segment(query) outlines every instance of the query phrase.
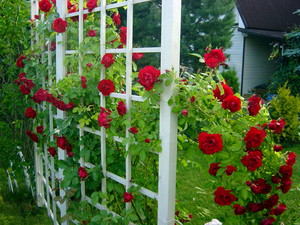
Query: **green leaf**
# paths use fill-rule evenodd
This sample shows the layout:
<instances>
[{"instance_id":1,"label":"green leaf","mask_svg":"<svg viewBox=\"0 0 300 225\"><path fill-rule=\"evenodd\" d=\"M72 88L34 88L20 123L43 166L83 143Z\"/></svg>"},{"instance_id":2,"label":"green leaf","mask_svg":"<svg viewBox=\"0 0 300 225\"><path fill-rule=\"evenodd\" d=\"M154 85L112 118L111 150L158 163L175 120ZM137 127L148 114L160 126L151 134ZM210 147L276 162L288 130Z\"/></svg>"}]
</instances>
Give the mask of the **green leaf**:
<instances>
[{"instance_id":1,"label":"green leaf","mask_svg":"<svg viewBox=\"0 0 300 225\"><path fill-rule=\"evenodd\" d=\"M145 122L141 119L139 119L138 122L138 126L143 129L145 126Z\"/></svg>"},{"instance_id":2,"label":"green leaf","mask_svg":"<svg viewBox=\"0 0 300 225\"><path fill-rule=\"evenodd\" d=\"M129 215L130 220L134 221L138 221L140 219L136 216L138 215L132 214Z\"/></svg>"},{"instance_id":3,"label":"green leaf","mask_svg":"<svg viewBox=\"0 0 300 225\"><path fill-rule=\"evenodd\" d=\"M98 215L94 216L91 220L91 222L97 222L101 220L102 218L102 216L101 215Z\"/></svg>"},{"instance_id":4,"label":"green leaf","mask_svg":"<svg viewBox=\"0 0 300 225\"><path fill-rule=\"evenodd\" d=\"M203 188L208 188L212 186L213 184L213 182L211 181L206 182L203 186Z\"/></svg>"},{"instance_id":5,"label":"green leaf","mask_svg":"<svg viewBox=\"0 0 300 225\"><path fill-rule=\"evenodd\" d=\"M140 154L140 158L143 162L146 158L147 156L146 153L146 152L147 151L144 150L140 151L140 152L139 156Z\"/></svg>"},{"instance_id":6,"label":"green leaf","mask_svg":"<svg viewBox=\"0 0 300 225\"><path fill-rule=\"evenodd\" d=\"M226 169L227 168L220 168L217 172L216 176L217 175L218 176L223 175Z\"/></svg>"},{"instance_id":7,"label":"green leaf","mask_svg":"<svg viewBox=\"0 0 300 225\"><path fill-rule=\"evenodd\" d=\"M214 108L213 106L213 111L217 111L222 107L221 104L217 104L219 103L215 104Z\"/></svg>"},{"instance_id":8,"label":"green leaf","mask_svg":"<svg viewBox=\"0 0 300 225\"><path fill-rule=\"evenodd\" d=\"M171 106L173 105L173 98L170 98L168 101L168 105Z\"/></svg>"},{"instance_id":9,"label":"green leaf","mask_svg":"<svg viewBox=\"0 0 300 225\"><path fill-rule=\"evenodd\" d=\"M195 149L191 147L189 147L186 153L186 157L189 159L193 159L195 155Z\"/></svg>"},{"instance_id":10,"label":"green leaf","mask_svg":"<svg viewBox=\"0 0 300 225\"><path fill-rule=\"evenodd\" d=\"M94 206L97 202L98 204L99 199L99 195L95 192L94 192L91 197L92 197L91 200L91 204Z\"/></svg>"},{"instance_id":11,"label":"green leaf","mask_svg":"<svg viewBox=\"0 0 300 225\"><path fill-rule=\"evenodd\" d=\"M119 193L123 194L124 193L124 189L123 185L122 185L119 183L115 183L114 186L115 190Z\"/></svg>"},{"instance_id":12,"label":"green leaf","mask_svg":"<svg viewBox=\"0 0 300 225\"><path fill-rule=\"evenodd\" d=\"M68 167L70 167L70 166L67 162L63 160L59 160L58 162L57 160L57 164L59 168L64 169Z\"/></svg>"},{"instance_id":13,"label":"green leaf","mask_svg":"<svg viewBox=\"0 0 300 225\"><path fill-rule=\"evenodd\" d=\"M248 191L246 189L242 189L241 191L241 195L244 200L246 200L248 197Z\"/></svg>"},{"instance_id":14,"label":"green leaf","mask_svg":"<svg viewBox=\"0 0 300 225\"><path fill-rule=\"evenodd\" d=\"M131 138L130 137L126 137L128 138L124 138L122 141L123 146L124 145L128 144Z\"/></svg>"},{"instance_id":15,"label":"green leaf","mask_svg":"<svg viewBox=\"0 0 300 225\"><path fill-rule=\"evenodd\" d=\"M168 78L167 80L166 78L165 85L165 86L169 86L173 81L173 78Z\"/></svg>"},{"instance_id":16,"label":"green leaf","mask_svg":"<svg viewBox=\"0 0 300 225\"><path fill-rule=\"evenodd\" d=\"M123 123L126 127L130 127L131 125L129 121L128 120L124 120Z\"/></svg>"}]
</instances>

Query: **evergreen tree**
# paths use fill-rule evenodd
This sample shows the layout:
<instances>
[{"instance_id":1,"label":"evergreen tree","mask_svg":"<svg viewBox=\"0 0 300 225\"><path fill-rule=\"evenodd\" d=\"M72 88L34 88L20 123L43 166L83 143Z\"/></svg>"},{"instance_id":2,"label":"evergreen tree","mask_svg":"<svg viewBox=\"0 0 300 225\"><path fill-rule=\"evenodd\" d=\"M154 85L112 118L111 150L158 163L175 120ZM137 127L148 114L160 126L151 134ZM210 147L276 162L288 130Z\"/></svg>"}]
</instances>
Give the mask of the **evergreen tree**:
<instances>
[{"instance_id":1,"label":"evergreen tree","mask_svg":"<svg viewBox=\"0 0 300 225\"><path fill-rule=\"evenodd\" d=\"M232 36L235 15L234 14L235 0L182 0L182 12L181 35L181 64L196 71L205 65L200 65L198 58L197 58L188 54L191 53L197 53L203 56L205 52L205 48L211 43L213 47L222 47L226 48L230 46L230 40ZM134 5L134 44L144 47L149 46L160 46L161 28L160 22L161 20L161 0L155 0L150 2ZM160 61L152 54L145 54L144 58L137 63L140 65L148 65L153 62L156 67ZM126 12L121 12L121 18L126 18Z\"/></svg>"}]
</instances>

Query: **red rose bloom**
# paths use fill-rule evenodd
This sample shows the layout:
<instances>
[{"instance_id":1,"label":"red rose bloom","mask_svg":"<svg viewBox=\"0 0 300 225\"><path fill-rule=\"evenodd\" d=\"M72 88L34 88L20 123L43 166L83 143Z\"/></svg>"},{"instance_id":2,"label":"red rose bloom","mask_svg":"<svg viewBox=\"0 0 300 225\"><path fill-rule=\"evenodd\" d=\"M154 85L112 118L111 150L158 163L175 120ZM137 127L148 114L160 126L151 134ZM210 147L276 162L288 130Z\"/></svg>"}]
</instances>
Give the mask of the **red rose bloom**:
<instances>
[{"instance_id":1,"label":"red rose bloom","mask_svg":"<svg viewBox=\"0 0 300 225\"><path fill-rule=\"evenodd\" d=\"M55 155L57 155L57 152L55 148L51 147L50 146L48 150L50 154L53 158Z\"/></svg>"},{"instance_id":2,"label":"red rose bloom","mask_svg":"<svg viewBox=\"0 0 300 225\"><path fill-rule=\"evenodd\" d=\"M39 142L39 140L36 134L32 133L30 132L32 131L27 130L26 133L31 139L33 141L37 143Z\"/></svg>"},{"instance_id":3,"label":"red rose bloom","mask_svg":"<svg viewBox=\"0 0 300 225\"><path fill-rule=\"evenodd\" d=\"M86 83L82 82L81 84L82 88L87 89L87 87Z\"/></svg>"},{"instance_id":4,"label":"red rose bloom","mask_svg":"<svg viewBox=\"0 0 300 225\"><path fill-rule=\"evenodd\" d=\"M51 42L50 51L52 51L56 50L56 42Z\"/></svg>"},{"instance_id":5,"label":"red rose bloom","mask_svg":"<svg viewBox=\"0 0 300 225\"><path fill-rule=\"evenodd\" d=\"M83 167L79 167L78 171L79 177L80 177L83 182L85 177L86 178L88 175L86 169Z\"/></svg>"},{"instance_id":6,"label":"red rose bloom","mask_svg":"<svg viewBox=\"0 0 300 225\"><path fill-rule=\"evenodd\" d=\"M249 131L247 133L245 139L244 137L244 142L246 142L246 146L248 149L253 148L258 148L263 141L263 137L264 137L263 131L260 130L254 127L251 127Z\"/></svg>"},{"instance_id":7,"label":"red rose bloom","mask_svg":"<svg viewBox=\"0 0 300 225\"><path fill-rule=\"evenodd\" d=\"M113 20L113 21L117 28L121 23L120 16L118 13L114 13Z\"/></svg>"},{"instance_id":8,"label":"red rose bloom","mask_svg":"<svg viewBox=\"0 0 300 225\"><path fill-rule=\"evenodd\" d=\"M24 68L25 64L23 63L23 59L27 59L25 58L27 57L20 54L18 59L17 60L16 65L20 68Z\"/></svg>"},{"instance_id":9,"label":"red rose bloom","mask_svg":"<svg viewBox=\"0 0 300 225\"><path fill-rule=\"evenodd\" d=\"M282 175L282 180L289 180L291 177L293 173L293 168L289 165L282 165L280 168L279 173L283 174Z\"/></svg>"},{"instance_id":10,"label":"red rose bloom","mask_svg":"<svg viewBox=\"0 0 300 225\"><path fill-rule=\"evenodd\" d=\"M274 184L279 184L280 183L280 179L275 175L273 177L272 175L271 182Z\"/></svg>"},{"instance_id":11,"label":"red rose bloom","mask_svg":"<svg viewBox=\"0 0 300 225\"><path fill-rule=\"evenodd\" d=\"M254 184L252 185L251 186L251 191L255 194L259 194L261 189L260 186Z\"/></svg>"},{"instance_id":12,"label":"red rose bloom","mask_svg":"<svg viewBox=\"0 0 300 225\"><path fill-rule=\"evenodd\" d=\"M220 134L208 134L205 132L201 132L198 137L199 147L201 151L205 154L206 154L210 155L222 150L223 146L223 142Z\"/></svg>"},{"instance_id":13,"label":"red rose bloom","mask_svg":"<svg viewBox=\"0 0 300 225\"><path fill-rule=\"evenodd\" d=\"M229 165L225 168L228 168L225 170L225 174L226 172L227 176L232 175L233 171L237 172L235 171L237 171L235 167L231 165Z\"/></svg>"},{"instance_id":14,"label":"red rose bloom","mask_svg":"<svg viewBox=\"0 0 300 225\"><path fill-rule=\"evenodd\" d=\"M224 93L221 97L221 92L218 85L217 85L215 90L213 90L214 96L214 97L218 99L222 102L226 99L226 97L234 94L231 88L226 84L221 84L223 88L224 92Z\"/></svg>"},{"instance_id":15,"label":"red rose bloom","mask_svg":"<svg viewBox=\"0 0 300 225\"><path fill-rule=\"evenodd\" d=\"M43 126L39 126L36 128L37 132L37 133L42 134L44 127Z\"/></svg>"},{"instance_id":16,"label":"red rose bloom","mask_svg":"<svg viewBox=\"0 0 300 225\"><path fill-rule=\"evenodd\" d=\"M286 161L286 164L290 166L293 166L295 163L297 155L293 152L291 153L289 153L288 158Z\"/></svg>"},{"instance_id":17,"label":"red rose bloom","mask_svg":"<svg viewBox=\"0 0 300 225\"><path fill-rule=\"evenodd\" d=\"M279 122L278 122L274 119L270 122L268 126L269 130L271 130L276 134L282 133L281 132L284 127L285 123L285 121L281 118Z\"/></svg>"},{"instance_id":18,"label":"red rose bloom","mask_svg":"<svg viewBox=\"0 0 300 225\"><path fill-rule=\"evenodd\" d=\"M53 27L54 31L56 31L58 33L64 33L66 30L67 25L67 21L66 21L61 18L56 18L58 19L55 19L53 23Z\"/></svg>"},{"instance_id":19,"label":"red rose bloom","mask_svg":"<svg viewBox=\"0 0 300 225\"><path fill-rule=\"evenodd\" d=\"M211 163L210 166L209 171L208 171L210 175L216 176L217 172L221 167L217 166L222 163Z\"/></svg>"},{"instance_id":20,"label":"red rose bloom","mask_svg":"<svg viewBox=\"0 0 300 225\"><path fill-rule=\"evenodd\" d=\"M51 0L54 5L56 6L56 0Z\"/></svg>"},{"instance_id":21,"label":"red rose bloom","mask_svg":"<svg viewBox=\"0 0 300 225\"><path fill-rule=\"evenodd\" d=\"M185 109L183 110L182 111L183 116L186 116L188 113L189 112Z\"/></svg>"},{"instance_id":22,"label":"red rose bloom","mask_svg":"<svg viewBox=\"0 0 300 225\"><path fill-rule=\"evenodd\" d=\"M273 149L274 149L275 152L280 152L283 148L283 147L278 145L274 145Z\"/></svg>"},{"instance_id":23,"label":"red rose bloom","mask_svg":"<svg viewBox=\"0 0 300 225\"><path fill-rule=\"evenodd\" d=\"M121 100L118 104L117 109L118 113L122 118L126 113L126 107L124 102L122 101Z\"/></svg>"},{"instance_id":24,"label":"red rose bloom","mask_svg":"<svg viewBox=\"0 0 300 225\"><path fill-rule=\"evenodd\" d=\"M58 137L56 141L58 147L62 149L62 150L66 150L67 148L67 141L65 137Z\"/></svg>"},{"instance_id":25,"label":"red rose bloom","mask_svg":"<svg viewBox=\"0 0 300 225\"><path fill-rule=\"evenodd\" d=\"M130 193L124 192L124 202L129 203L127 202L131 202L134 198L134 196Z\"/></svg>"},{"instance_id":26,"label":"red rose bloom","mask_svg":"<svg viewBox=\"0 0 300 225\"><path fill-rule=\"evenodd\" d=\"M261 151L257 151L259 150L255 151L250 151L248 155L244 156L241 160L242 164L247 167L248 171L252 171L253 172L262 165L262 155Z\"/></svg>"},{"instance_id":27,"label":"red rose bloom","mask_svg":"<svg viewBox=\"0 0 300 225\"><path fill-rule=\"evenodd\" d=\"M128 130L133 134L139 133L138 132L138 131L135 126L133 127L132 127Z\"/></svg>"},{"instance_id":28,"label":"red rose bloom","mask_svg":"<svg viewBox=\"0 0 300 225\"><path fill-rule=\"evenodd\" d=\"M93 65L91 63L87 63L86 66L91 67Z\"/></svg>"},{"instance_id":29,"label":"red rose bloom","mask_svg":"<svg viewBox=\"0 0 300 225\"><path fill-rule=\"evenodd\" d=\"M33 120L36 116L36 111L31 107L30 107L26 109L26 111L25 115L29 118L33 118Z\"/></svg>"},{"instance_id":30,"label":"red rose bloom","mask_svg":"<svg viewBox=\"0 0 300 225\"><path fill-rule=\"evenodd\" d=\"M153 66L145 66L144 68L139 71L138 78L138 82L144 87L146 91L150 91L154 86L154 83L158 82L158 78L160 75L160 70L156 70Z\"/></svg>"},{"instance_id":31,"label":"red rose bloom","mask_svg":"<svg viewBox=\"0 0 300 225\"><path fill-rule=\"evenodd\" d=\"M263 210L264 208L264 204L262 203L248 203L247 209L252 212L255 213Z\"/></svg>"},{"instance_id":32,"label":"red rose bloom","mask_svg":"<svg viewBox=\"0 0 300 225\"><path fill-rule=\"evenodd\" d=\"M39 3L39 7L41 11L45 12L49 12L52 7L52 4L48 1L50 0L41 0Z\"/></svg>"},{"instance_id":33,"label":"red rose bloom","mask_svg":"<svg viewBox=\"0 0 300 225\"><path fill-rule=\"evenodd\" d=\"M104 96L108 96L109 94L114 92L115 91L115 87L113 82L109 79L104 79L100 81L97 87L100 93L101 92Z\"/></svg>"},{"instance_id":34,"label":"red rose bloom","mask_svg":"<svg viewBox=\"0 0 300 225\"><path fill-rule=\"evenodd\" d=\"M277 205L279 201L279 197L276 193L275 195L271 195L268 200L266 200L264 201L265 207L265 208L270 209Z\"/></svg>"},{"instance_id":35,"label":"red rose bloom","mask_svg":"<svg viewBox=\"0 0 300 225\"><path fill-rule=\"evenodd\" d=\"M193 95L190 99L190 102L193 103L195 102L195 97Z\"/></svg>"},{"instance_id":36,"label":"red rose bloom","mask_svg":"<svg viewBox=\"0 0 300 225\"><path fill-rule=\"evenodd\" d=\"M214 194L216 197L214 199L215 203L222 206L226 205L230 205L232 202L236 200L236 198L233 194L229 193L232 191L230 190L225 190L225 188L223 187L218 187Z\"/></svg>"},{"instance_id":37,"label":"red rose bloom","mask_svg":"<svg viewBox=\"0 0 300 225\"><path fill-rule=\"evenodd\" d=\"M34 89L32 88L36 86L35 85L32 81L33 80L24 80L24 82L27 88L29 88L30 90Z\"/></svg>"},{"instance_id":38,"label":"red rose bloom","mask_svg":"<svg viewBox=\"0 0 300 225\"><path fill-rule=\"evenodd\" d=\"M261 222L260 225L272 225L274 221L275 223L276 221L276 219L272 218L274 217L270 217L266 219Z\"/></svg>"},{"instance_id":39,"label":"red rose bloom","mask_svg":"<svg viewBox=\"0 0 300 225\"><path fill-rule=\"evenodd\" d=\"M282 193L286 193L290 190L292 183L291 179L289 178L290 179L282 180L282 183L280 187L276 189L281 189Z\"/></svg>"},{"instance_id":40,"label":"red rose bloom","mask_svg":"<svg viewBox=\"0 0 300 225\"><path fill-rule=\"evenodd\" d=\"M252 182L251 181L247 181L245 182L247 186L251 186L252 184Z\"/></svg>"},{"instance_id":41,"label":"red rose bloom","mask_svg":"<svg viewBox=\"0 0 300 225\"><path fill-rule=\"evenodd\" d=\"M147 143L150 143L150 139L146 138L148 139L145 139L146 144Z\"/></svg>"},{"instance_id":42,"label":"red rose bloom","mask_svg":"<svg viewBox=\"0 0 300 225\"><path fill-rule=\"evenodd\" d=\"M224 62L226 59L222 50L218 49L212 49L210 53L206 53L204 54L204 58L205 62L208 67L213 69L213 68L217 67L219 63Z\"/></svg>"},{"instance_id":43,"label":"red rose bloom","mask_svg":"<svg viewBox=\"0 0 300 225\"><path fill-rule=\"evenodd\" d=\"M111 111L106 109L102 107L99 108L101 108L101 112L100 112L98 120L99 124L100 127L104 126L107 130L110 126L110 122L113 120L110 118Z\"/></svg>"},{"instance_id":44,"label":"red rose bloom","mask_svg":"<svg viewBox=\"0 0 300 225\"><path fill-rule=\"evenodd\" d=\"M240 110L241 108L241 102L240 98L237 97L233 95L230 95L225 98L225 99L222 103L223 110L224 108L225 110L229 109L231 113L234 113Z\"/></svg>"},{"instance_id":45,"label":"red rose bloom","mask_svg":"<svg viewBox=\"0 0 300 225\"><path fill-rule=\"evenodd\" d=\"M143 53L133 53L132 55L132 59L134 62L142 58L143 57Z\"/></svg>"},{"instance_id":46,"label":"red rose bloom","mask_svg":"<svg viewBox=\"0 0 300 225\"><path fill-rule=\"evenodd\" d=\"M91 30L89 31L88 32L88 36L91 37L96 37L97 34L95 30Z\"/></svg>"},{"instance_id":47,"label":"red rose bloom","mask_svg":"<svg viewBox=\"0 0 300 225\"><path fill-rule=\"evenodd\" d=\"M233 207L235 215L242 215L246 213L246 209L242 206L238 204L234 204L236 205L233 205Z\"/></svg>"},{"instance_id":48,"label":"red rose bloom","mask_svg":"<svg viewBox=\"0 0 300 225\"><path fill-rule=\"evenodd\" d=\"M252 116L256 116L259 112L260 108L261 110L260 101L260 97L257 97L256 93L255 95L254 95L248 99L248 105L247 110L249 111L249 115Z\"/></svg>"},{"instance_id":49,"label":"red rose bloom","mask_svg":"<svg viewBox=\"0 0 300 225\"><path fill-rule=\"evenodd\" d=\"M89 0L86 5L87 9L88 7L88 12L90 12L95 8L97 7L97 0Z\"/></svg>"},{"instance_id":50,"label":"red rose bloom","mask_svg":"<svg viewBox=\"0 0 300 225\"><path fill-rule=\"evenodd\" d=\"M281 215L286 209L286 205L282 203L274 209L271 210L271 215L275 215L274 214L277 216Z\"/></svg>"},{"instance_id":51,"label":"red rose bloom","mask_svg":"<svg viewBox=\"0 0 300 225\"><path fill-rule=\"evenodd\" d=\"M126 45L127 39L127 27L123 27L123 25L120 29L120 39L121 43L122 43Z\"/></svg>"},{"instance_id":52,"label":"red rose bloom","mask_svg":"<svg viewBox=\"0 0 300 225\"><path fill-rule=\"evenodd\" d=\"M87 83L87 79L83 76L81 76L81 82L85 83L86 81Z\"/></svg>"},{"instance_id":53,"label":"red rose bloom","mask_svg":"<svg viewBox=\"0 0 300 225\"><path fill-rule=\"evenodd\" d=\"M107 68L109 67L114 63L115 59L113 59L114 55L111 53L106 53L103 57L101 61L101 65L102 63L106 69Z\"/></svg>"}]
</instances>

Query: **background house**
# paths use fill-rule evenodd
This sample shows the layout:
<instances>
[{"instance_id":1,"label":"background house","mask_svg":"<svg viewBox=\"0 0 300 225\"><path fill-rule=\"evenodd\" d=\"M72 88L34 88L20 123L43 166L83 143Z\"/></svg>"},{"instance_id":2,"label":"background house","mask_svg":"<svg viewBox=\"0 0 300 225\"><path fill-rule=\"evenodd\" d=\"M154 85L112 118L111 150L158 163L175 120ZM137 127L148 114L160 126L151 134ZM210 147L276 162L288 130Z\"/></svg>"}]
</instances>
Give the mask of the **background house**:
<instances>
[{"instance_id":1,"label":"background house","mask_svg":"<svg viewBox=\"0 0 300 225\"><path fill-rule=\"evenodd\" d=\"M300 8L300 0L237 0L236 5L236 23L234 29L234 35L231 40L233 45L224 52L230 55L227 62L230 68L235 67L240 84L240 90L241 94L247 93L253 88L262 84L267 84L271 76L276 70L276 65L273 60L268 60L272 49L272 44L278 43L283 48L279 49L282 51L284 47L284 33L288 32L295 24L300 24L300 18L297 14L293 14L296 10Z\"/></svg>"}]
</instances>

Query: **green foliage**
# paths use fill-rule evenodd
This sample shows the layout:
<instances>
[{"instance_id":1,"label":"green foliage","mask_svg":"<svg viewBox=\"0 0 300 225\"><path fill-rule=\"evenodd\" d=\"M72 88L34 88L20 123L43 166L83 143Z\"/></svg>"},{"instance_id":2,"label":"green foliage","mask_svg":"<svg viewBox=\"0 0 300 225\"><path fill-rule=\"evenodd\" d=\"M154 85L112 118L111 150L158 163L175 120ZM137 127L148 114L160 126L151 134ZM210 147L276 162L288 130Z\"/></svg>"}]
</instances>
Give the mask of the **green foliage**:
<instances>
[{"instance_id":1,"label":"green foliage","mask_svg":"<svg viewBox=\"0 0 300 225\"><path fill-rule=\"evenodd\" d=\"M298 139L299 137L298 133L299 131L299 122L298 117L300 110L300 100L299 96L293 96L292 97L290 88L289 88L286 83L284 86L279 88L277 92L277 97L272 99L270 102L272 108L271 109L271 116L275 119L282 118L284 119L286 123L285 128L280 135L282 136L285 141L294 141Z\"/></svg>"},{"instance_id":2,"label":"green foliage","mask_svg":"<svg viewBox=\"0 0 300 225\"><path fill-rule=\"evenodd\" d=\"M234 67L231 71L231 69L226 70L221 73L223 78L225 79L229 87L231 87L234 93L239 93L239 89L240 85L238 81L237 73Z\"/></svg>"}]
</instances>

